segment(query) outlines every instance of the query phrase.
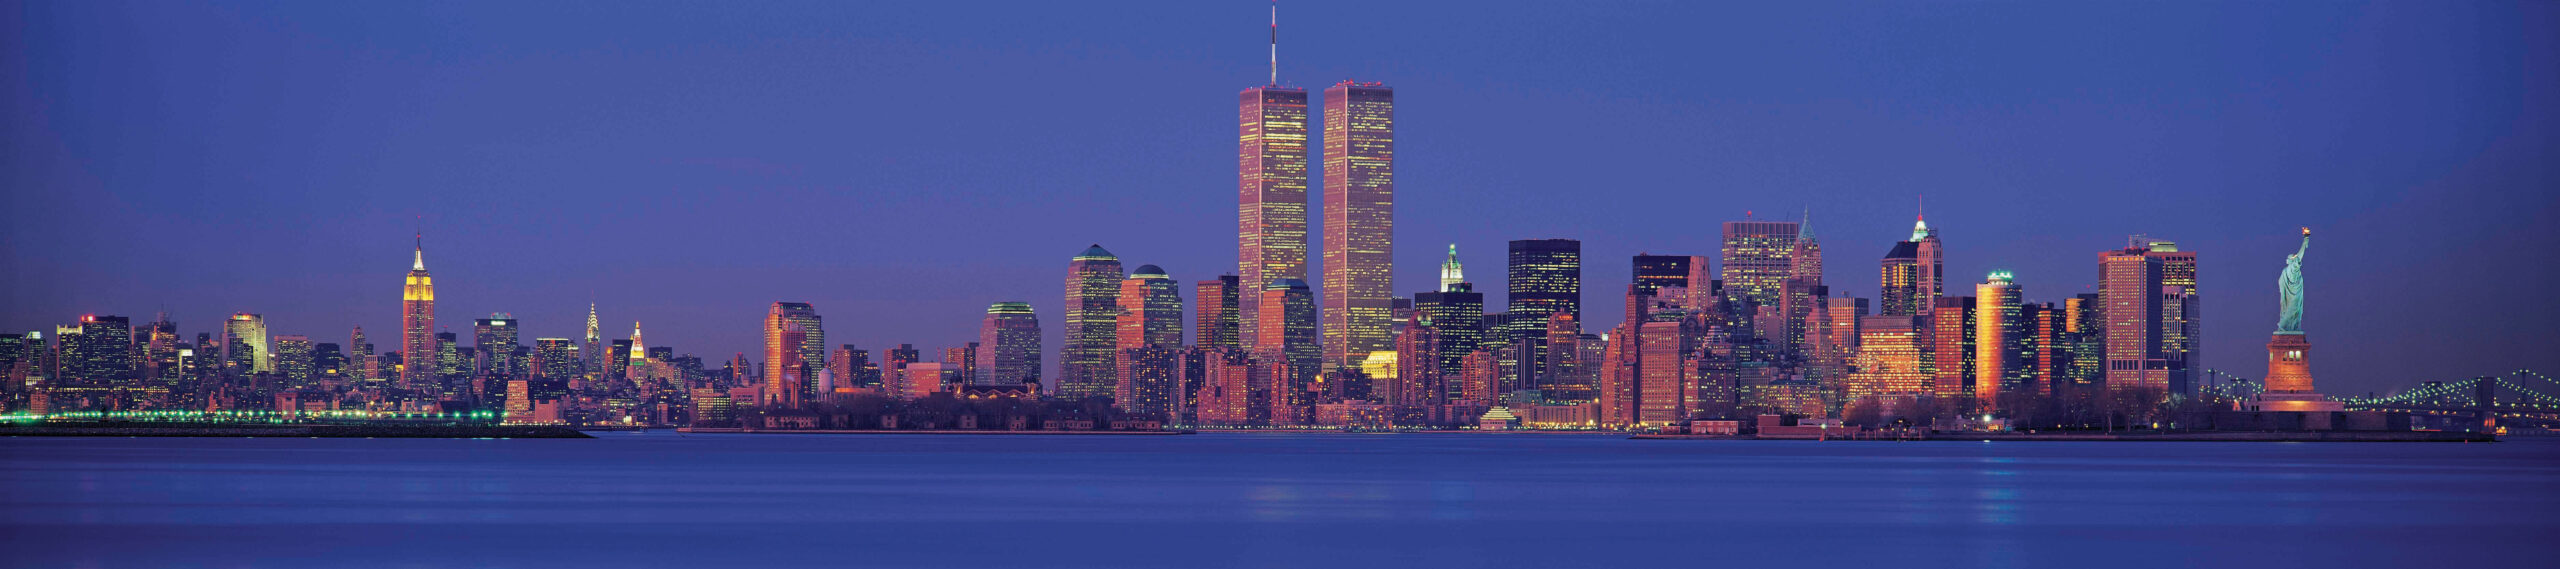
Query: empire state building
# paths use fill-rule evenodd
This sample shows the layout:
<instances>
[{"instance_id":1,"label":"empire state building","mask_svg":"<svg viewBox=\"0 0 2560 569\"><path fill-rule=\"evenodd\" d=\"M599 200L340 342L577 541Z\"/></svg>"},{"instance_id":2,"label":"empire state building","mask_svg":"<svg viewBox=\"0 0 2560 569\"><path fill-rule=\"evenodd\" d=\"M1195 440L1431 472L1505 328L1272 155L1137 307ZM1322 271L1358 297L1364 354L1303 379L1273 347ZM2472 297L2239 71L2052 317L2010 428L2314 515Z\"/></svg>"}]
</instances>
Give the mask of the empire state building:
<instances>
[{"instance_id":1,"label":"empire state building","mask_svg":"<svg viewBox=\"0 0 2560 569\"><path fill-rule=\"evenodd\" d=\"M431 389L438 385L436 358L439 351L434 332L434 293L430 275L423 263L422 240L415 252L412 269L406 274L402 297L402 387L413 390Z\"/></svg>"}]
</instances>

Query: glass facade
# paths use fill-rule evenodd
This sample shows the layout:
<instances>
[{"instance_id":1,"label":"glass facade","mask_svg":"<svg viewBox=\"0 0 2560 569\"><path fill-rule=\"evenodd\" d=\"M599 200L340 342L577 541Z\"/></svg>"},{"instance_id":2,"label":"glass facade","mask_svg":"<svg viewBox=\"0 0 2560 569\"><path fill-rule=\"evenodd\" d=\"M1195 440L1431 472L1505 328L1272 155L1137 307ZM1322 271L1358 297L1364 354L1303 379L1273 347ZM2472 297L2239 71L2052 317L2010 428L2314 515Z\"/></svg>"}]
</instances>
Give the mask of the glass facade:
<instances>
[{"instance_id":1,"label":"glass facade","mask_svg":"<svg viewBox=\"0 0 2560 569\"><path fill-rule=\"evenodd\" d=\"M1394 90L1377 83L1342 82L1324 92L1324 152L1322 320L1325 362L1354 370L1368 353L1390 349L1394 318L1391 307L1394 222Z\"/></svg>"},{"instance_id":2,"label":"glass facade","mask_svg":"<svg viewBox=\"0 0 2560 569\"><path fill-rule=\"evenodd\" d=\"M1308 142L1307 93L1304 89L1268 85L1243 90L1239 103L1239 240L1238 275L1249 294L1240 296L1240 343L1259 346L1260 290L1281 279L1306 279Z\"/></svg>"}]
</instances>

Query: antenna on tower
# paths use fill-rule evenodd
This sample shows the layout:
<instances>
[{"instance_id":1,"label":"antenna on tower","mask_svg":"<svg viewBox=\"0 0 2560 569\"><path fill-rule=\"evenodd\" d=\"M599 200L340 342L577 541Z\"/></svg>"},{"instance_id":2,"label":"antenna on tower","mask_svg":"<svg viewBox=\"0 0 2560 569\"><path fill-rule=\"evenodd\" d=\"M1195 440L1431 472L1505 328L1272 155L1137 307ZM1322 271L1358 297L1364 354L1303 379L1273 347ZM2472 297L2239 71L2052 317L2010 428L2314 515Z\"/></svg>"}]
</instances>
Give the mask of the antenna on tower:
<instances>
[{"instance_id":1,"label":"antenna on tower","mask_svg":"<svg viewBox=\"0 0 2560 569\"><path fill-rule=\"evenodd\" d=\"M423 227L422 215L417 217L414 227L415 231L414 237L415 241L414 247L413 270L423 271Z\"/></svg>"},{"instance_id":2,"label":"antenna on tower","mask_svg":"<svg viewBox=\"0 0 2560 569\"><path fill-rule=\"evenodd\" d=\"M1276 12L1276 0L1272 0L1270 14L1270 85L1277 86L1277 66L1276 51L1277 35Z\"/></svg>"}]
</instances>

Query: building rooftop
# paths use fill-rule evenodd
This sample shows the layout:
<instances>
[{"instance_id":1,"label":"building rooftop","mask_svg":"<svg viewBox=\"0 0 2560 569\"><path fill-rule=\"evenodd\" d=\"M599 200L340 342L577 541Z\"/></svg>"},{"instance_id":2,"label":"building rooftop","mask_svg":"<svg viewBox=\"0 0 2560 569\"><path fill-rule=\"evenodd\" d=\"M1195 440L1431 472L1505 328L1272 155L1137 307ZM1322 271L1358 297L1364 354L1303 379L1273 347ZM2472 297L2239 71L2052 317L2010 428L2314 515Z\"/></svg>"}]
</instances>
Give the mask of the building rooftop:
<instances>
[{"instance_id":1,"label":"building rooftop","mask_svg":"<svg viewBox=\"0 0 2560 569\"><path fill-rule=\"evenodd\" d=\"M1884 258L1889 259L1917 259L1917 254L1916 247L1917 243L1913 241L1902 241L1896 243Z\"/></svg>"},{"instance_id":2,"label":"building rooftop","mask_svg":"<svg viewBox=\"0 0 2560 569\"><path fill-rule=\"evenodd\" d=\"M1107 259L1116 260L1116 256L1101 247L1097 244L1093 244L1088 248L1074 257L1079 260L1094 259Z\"/></svg>"}]
</instances>

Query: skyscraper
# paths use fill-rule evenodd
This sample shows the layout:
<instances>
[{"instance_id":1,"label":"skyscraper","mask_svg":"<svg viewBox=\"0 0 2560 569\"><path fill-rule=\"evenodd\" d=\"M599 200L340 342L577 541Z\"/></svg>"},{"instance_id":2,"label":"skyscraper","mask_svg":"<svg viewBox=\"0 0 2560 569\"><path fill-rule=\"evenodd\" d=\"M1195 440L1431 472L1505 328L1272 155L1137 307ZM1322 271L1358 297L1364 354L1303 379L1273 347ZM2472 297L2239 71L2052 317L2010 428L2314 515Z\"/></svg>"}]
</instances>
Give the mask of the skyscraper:
<instances>
[{"instance_id":1,"label":"skyscraper","mask_svg":"<svg viewBox=\"0 0 2560 569\"><path fill-rule=\"evenodd\" d=\"M1695 347L1699 335L1685 316L1672 319L1656 319L1643 322L1639 328L1636 347L1637 400L1636 422L1646 425L1666 425L1686 418L1690 407L1687 396L1693 382L1694 362L1687 357Z\"/></svg>"},{"instance_id":2,"label":"skyscraper","mask_svg":"<svg viewBox=\"0 0 2560 569\"><path fill-rule=\"evenodd\" d=\"M1348 368L1358 368L1359 360L1371 352L1391 349L1393 317L1391 304L1394 219L1394 90L1379 83L1343 81L1325 90L1324 100L1323 300L1321 310L1325 362Z\"/></svg>"},{"instance_id":3,"label":"skyscraper","mask_svg":"<svg viewBox=\"0 0 2560 569\"><path fill-rule=\"evenodd\" d=\"M1290 373L1279 382L1282 390L1293 396L1304 388L1314 377L1321 355L1316 339L1316 310L1312 293L1304 280L1282 279L1273 282L1262 291L1259 307L1262 311L1259 317L1268 325L1255 347L1253 357L1263 365L1286 364Z\"/></svg>"},{"instance_id":4,"label":"skyscraper","mask_svg":"<svg viewBox=\"0 0 2560 569\"><path fill-rule=\"evenodd\" d=\"M2099 296L2104 358L2103 380L2110 390L2149 389L2160 395L2182 393L2189 387L2189 363L2195 360L2200 332L2201 309L2196 292L2195 252L2180 251L2173 242L2136 237L2124 249L2102 252Z\"/></svg>"},{"instance_id":5,"label":"skyscraper","mask_svg":"<svg viewBox=\"0 0 2560 569\"><path fill-rule=\"evenodd\" d=\"M377 353L374 345L369 342L361 327L357 326L352 329L348 350L354 361L350 367L354 370L351 374L354 378L368 383L368 388L380 387L369 383L387 379L381 371L382 360ZM196 347L201 353L210 347L200 344Z\"/></svg>"},{"instance_id":6,"label":"skyscraper","mask_svg":"<svg viewBox=\"0 0 2560 569\"><path fill-rule=\"evenodd\" d=\"M2196 252L2179 250L2174 242L2154 241L2147 254L2161 259L2161 289L2159 301L2163 307L2159 333L2162 357L2168 362L2167 391L2172 394L2191 394L2195 386L2197 369L2201 364L2201 299L2198 293Z\"/></svg>"},{"instance_id":7,"label":"skyscraper","mask_svg":"<svg viewBox=\"0 0 2560 569\"><path fill-rule=\"evenodd\" d=\"M2069 359L2054 384L2058 387L2066 386L2081 387L2095 385L2103 381L2103 371L2105 367L2102 318L2100 308L2103 304L2097 293L2081 293L2065 300L2061 313L2062 329L2061 341Z\"/></svg>"},{"instance_id":8,"label":"skyscraper","mask_svg":"<svg viewBox=\"0 0 2560 569\"><path fill-rule=\"evenodd\" d=\"M65 363L85 387L139 387L136 382L138 370L135 359L134 334L128 318L120 316L83 315L80 322L75 351L78 355L75 361Z\"/></svg>"},{"instance_id":9,"label":"skyscraper","mask_svg":"<svg viewBox=\"0 0 2560 569\"><path fill-rule=\"evenodd\" d=\"M463 378L469 366L462 353L458 335L452 332L439 332L434 335L435 341L435 349L428 361L432 370L431 376L435 379L431 382L434 392L447 399L452 399L459 396L462 390L455 380Z\"/></svg>"},{"instance_id":10,"label":"skyscraper","mask_svg":"<svg viewBox=\"0 0 2560 569\"><path fill-rule=\"evenodd\" d=\"M1641 347L1639 341L1642 322L1624 322L1606 335L1605 357L1600 374L1600 387L1597 396L1599 424L1605 427L1626 427L1638 422L1641 405Z\"/></svg>"},{"instance_id":11,"label":"skyscraper","mask_svg":"<svg viewBox=\"0 0 2560 569\"><path fill-rule=\"evenodd\" d=\"M224 350L223 358L236 374L265 373L274 371L266 326L261 315L250 313L234 313L225 323L223 344ZM434 353L433 338L429 335L423 357L431 361Z\"/></svg>"},{"instance_id":12,"label":"skyscraper","mask_svg":"<svg viewBox=\"0 0 2560 569\"><path fill-rule=\"evenodd\" d=\"M174 390L180 385L183 373L183 363L179 355L181 341L176 326L164 312L154 321L137 331L142 350L142 372L140 377L145 384ZM6 377L7 364L0 361L0 377Z\"/></svg>"},{"instance_id":13,"label":"skyscraper","mask_svg":"<svg viewBox=\"0 0 2560 569\"><path fill-rule=\"evenodd\" d=\"M1113 352L1117 340L1118 288L1124 277L1120 261L1096 243L1071 259L1065 284L1065 320L1057 396L1072 400L1112 395L1117 386Z\"/></svg>"},{"instance_id":14,"label":"skyscraper","mask_svg":"<svg viewBox=\"0 0 2560 569\"><path fill-rule=\"evenodd\" d=\"M1942 294L1943 272L1942 248L1935 231L1927 226L1924 217L1915 222L1910 240L1898 242L1882 260L1878 310L1881 315L1927 315L1935 305L1935 298Z\"/></svg>"},{"instance_id":15,"label":"skyscraper","mask_svg":"<svg viewBox=\"0 0 2560 569\"><path fill-rule=\"evenodd\" d=\"M586 321L583 348L584 357L582 373L589 375L601 373L606 366L604 355L606 348L600 335L600 328L595 305L591 302Z\"/></svg>"},{"instance_id":16,"label":"skyscraper","mask_svg":"<svg viewBox=\"0 0 2560 569\"><path fill-rule=\"evenodd\" d=\"M1933 380L1930 369L1934 364L1926 359L1929 331L1924 328L1925 318L1911 315L1876 315L1862 318L1859 324L1859 343L1855 357L1856 365L1847 382L1846 395L1851 401L1868 397L1910 397L1935 395L1929 390Z\"/></svg>"},{"instance_id":17,"label":"skyscraper","mask_svg":"<svg viewBox=\"0 0 2560 569\"><path fill-rule=\"evenodd\" d=\"M1692 256L1681 256L1639 254L1634 257L1632 263L1632 283L1634 294L1630 296L1624 319L1628 321L1643 321L1642 311L1652 297L1664 288L1679 287L1685 290L1690 284ZM1688 299L1681 299L1684 305Z\"/></svg>"},{"instance_id":18,"label":"skyscraper","mask_svg":"<svg viewBox=\"0 0 2560 569\"><path fill-rule=\"evenodd\" d=\"M22 385L25 378L19 375L19 363L32 361L33 347L36 343L26 336L15 333L0 333L0 380L6 380L7 384L0 384L0 393Z\"/></svg>"},{"instance_id":19,"label":"skyscraper","mask_svg":"<svg viewBox=\"0 0 2560 569\"><path fill-rule=\"evenodd\" d=\"M1914 296L1921 302L1920 307L1933 306L1936 298L1944 294L1945 277L1943 259L1943 247L1935 229L1925 225L1925 214L1916 214L1912 238L1915 243L1915 264L1918 270Z\"/></svg>"},{"instance_id":20,"label":"skyscraper","mask_svg":"<svg viewBox=\"0 0 2560 569\"><path fill-rule=\"evenodd\" d=\"M1181 398L1177 390L1180 383L1180 361L1177 356L1183 339L1181 301L1178 284L1155 265L1142 265L1120 284L1115 344L1116 375L1118 380L1113 393L1116 405L1123 410L1142 415L1171 419Z\"/></svg>"},{"instance_id":21,"label":"skyscraper","mask_svg":"<svg viewBox=\"0 0 2560 569\"><path fill-rule=\"evenodd\" d=\"M1821 317L1810 323L1813 348L1808 356L1808 363L1820 380L1837 390L1849 372L1851 359L1858 353L1861 337L1860 322L1869 315L1868 299L1837 297L1827 299L1827 303L1820 312Z\"/></svg>"},{"instance_id":22,"label":"skyscraper","mask_svg":"<svg viewBox=\"0 0 2560 569\"><path fill-rule=\"evenodd\" d=\"M315 387L314 378L313 344L307 336L295 335L279 335L271 338L274 354L273 359L278 372L282 376L285 386L295 389Z\"/></svg>"},{"instance_id":23,"label":"skyscraper","mask_svg":"<svg viewBox=\"0 0 2560 569\"><path fill-rule=\"evenodd\" d=\"M1446 378L1453 377L1438 360L1446 350L1439 344L1443 338L1437 329L1425 322L1417 315L1396 340L1395 363L1392 379L1383 391L1383 402L1398 407L1416 409L1445 405L1452 394ZM1399 415L1416 415L1408 412Z\"/></svg>"},{"instance_id":24,"label":"skyscraper","mask_svg":"<svg viewBox=\"0 0 2560 569\"><path fill-rule=\"evenodd\" d=\"M1880 264L1879 313L1884 316L1905 316L1926 314L1920 303L1921 295L1917 288L1920 277L1920 269L1917 261L1916 242L1902 241L1896 243L1882 259Z\"/></svg>"},{"instance_id":25,"label":"skyscraper","mask_svg":"<svg viewBox=\"0 0 2560 569\"><path fill-rule=\"evenodd\" d=\"M816 374L811 371L818 361L806 359L796 347L806 341L810 334L803 322L785 319L779 323L779 328L768 330L770 340L768 350L770 358L766 362L765 396L768 404L789 408L798 408L814 400L814 381ZM640 365L635 351L634 370ZM780 350L770 349L773 344L782 345Z\"/></svg>"},{"instance_id":26,"label":"skyscraper","mask_svg":"<svg viewBox=\"0 0 2560 569\"><path fill-rule=\"evenodd\" d=\"M422 237L414 251L413 268L405 275L402 304L402 347L404 362L402 387L413 390L429 389L440 382L435 363L438 346L435 339L434 293L431 278L423 263Z\"/></svg>"},{"instance_id":27,"label":"skyscraper","mask_svg":"<svg viewBox=\"0 0 2560 569\"><path fill-rule=\"evenodd\" d=\"M1020 385L1041 380L1041 329L1034 309L1026 302L995 302L988 308L979 333L978 367L977 382L983 385ZM855 376L861 375L858 370L839 371L840 381L845 381L849 373Z\"/></svg>"},{"instance_id":28,"label":"skyscraper","mask_svg":"<svg viewBox=\"0 0 2560 569\"><path fill-rule=\"evenodd\" d=\"M609 390L615 386L625 385L629 372L629 363L634 358L633 342L629 339L616 339L606 341L599 360L603 362L600 368L592 371L595 376L594 381L590 383L590 388L604 388Z\"/></svg>"},{"instance_id":29,"label":"skyscraper","mask_svg":"<svg viewBox=\"0 0 2560 569\"><path fill-rule=\"evenodd\" d=\"M1649 297L1655 295L1663 288L1690 286L1692 256L1639 254L1632 258L1632 282L1637 293Z\"/></svg>"},{"instance_id":30,"label":"skyscraper","mask_svg":"<svg viewBox=\"0 0 2560 569\"><path fill-rule=\"evenodd\" d=\"M1976 298L1969 297L1940 297L1927 322L1931 328L1930 337L1932 364L1932 391L1939 400L1949 402L1969 401L1974 394L1974 359L1976 324Z\"/></svg>"},{"instance_id":31,"label":"skyscraper","mask_svg":"<svg viewBox=\"0 0 2560 569\"><path fill-rule=\"evenodd\" d=\"M787 388L797 392L792 402L811 400L818 396L815 379L820 368L826 360L823 320L811 304L799 302L775 302L770 307L762 329L765 342L766 383L769 397L774 391ZM799 331L796 337L786 338L794 327Z\"/></svg>"},{"instance_id":32,"label":"skyscraper","mask_svg":"<svg viewBox=\"0 0 2560 569\"><path fill-rule=\"evenodd\" d=\"M333 389L344 384L346 367L348 361L341 347L335 343L320 342L312 344L312 373L314 382L327 389Z\"/></svg>"},{"instance_id":33,"label":"skyscraper","mask_svg":"<svg viewBox=\"0 0 2560 569\"><path fill-rule=\"evenodd\" d=\"M1241 297L1241 341L1247 345L1259 345L1260 292L1278 281L1306 279L1307 215L1307 92L1300 88L1278 86L1276 76L1273 83L1244 90L1239 97L1239 276L1248 294Z\"/></svg>"},{"instance_id":34,"label":"skyscraper","mask_svg":"<svg viewBox=\"0 0 2560 569\"><path fill-rule=\"evenodd\" d=\"M1115 346L1120 349L1135 347L1181 347L1183 338L1182 303L1178 284L1155 265L1142 265L1120 282L1116 301Z\"/></svg>"},{"instance_id":35,"label":"skyscraper","mask_svg":"<svg viewBox=\"0 0 2560 569\"><path fill-rule=\"evenodd\" d=\"M520 336L518 322L508 313L494 313L488 318L474 320L474 339L480 366L488 373L500 375L516 376L517 363L515 358Z\"/></svg>"},{"instance_id":36,"label":"skyscraper","mask_svg":"<svg viewBox=\"0 0 2560 569\"><path fill-rule=\"evenodd\" d=\"M1827 309L1828 288L1823 281L1821 247L1810 227L1808 210L1806 220L1797 223L1797 233L1789 253L1788 276L1782 284L1779 302L1785 316L1782 330L1773 339L1782 340L1784 353L1801 359L1810 357L1814 343L1820 339L1814 332L1818 327L1817 315Z\"/></svg>"},{"instance_id":37,"label":"skyscraper","mask_svg":"<svg viewBox=\"0 0 2560 569\"><path fill-rule=\"evenodd\" d=\"M1214 279L1200 281L1195 284L1195 329L1193 343L1203 349L1217 349L1240 350L1240 277L1233 275L1223 275Z\"/></svg>"},{"instance_id":38,"label":"skyscraper","mask_svg":"<svg viewBox=\"0 0 2560 569\"><path fill-rule=\"evenodd\" d=\"M2014 392L2022 387L2028 374L2027 348L2031 345L2030 329L2021 318L2022 292L2008 271L1992 271L1976 289L1974 347L1974 397L1986 410L1999 408L2001 395Z\"/></svg>"},{"instance_id":39,"label":"skyscraper","mask_svg":"<svg viewBox=\"0 0 2560 569\"><path fill-rule=\"evenodd\" d=\"M1490 407L1500 402L1501 396L1497 379L1496 361L1492 352L1484 350L1476 350L1467 353L1463 356L1459 374L1455 376L1443 376L1445 380L1462 383L1458 389L1463 404Z\"/></svg>"},{"instance_id":40,"label":"skyscraper","mask_svg":"<svg viewBox=\"0 0 2560 569\"><path fill-rule=\"evenodd\" d=\"M627 377L636 380L645 376L645 368L650 358L650 350L645 343L641 323L635 320L629 342L630 346L627 352Z\"/></svg>"},{"instance_id":41,"label":"skyscraper","mask_svg":"<svg viewBox=\"0 0 2560 569\"><path fill-rule=\"evenodd\" d=\"M1544 398L1551 401L1588 401L1596 397L1596 384L1592 378L1598 367L1592 361L1605 353L1604 349L1584 347L1598 339L1581 333L1581 325L1570 314L1558 313L1549 316L1543 341L1547 356L1537 363L1534 373L1525 374L1535 381L1527 387L1540 390ZM1584 359L1582 352L1591 349L1594 357Z\"/></svg>"},{"instance_id":42,"label":"skyscraper","mask_svg":"<svg viewBox=\"0 0 2560 569\"><path fill-rule=\"evenodd\" d=\"M535 340L534 363L531 376L551 382L564 381L578 374L583 366L582 355L578 346L573 340L566 338L539 338Z\"/></svg>"},{"instance_id":43,"label":"skyscraper","mask_svg":"<svg viewBox=\"0 0 2560 569\"><path fill-rule=\"evenodd\" d=\"M1720 277L1727 297L1755 306L1776 308L1786 280L1793 274L1796 243L1801 224L1796 222L1747 220L1722 223L1721 270Z\"/></svg>"},{"instance_id":44,"label":"skyscraper","mask_svg":"<svg viewBox=\"0 0 2560 569\"><path fill-rule=\"evenodd\" d=\"M1549 315L1561 312L1580 320L1580 242L1571 239L1510 240L1507 279L1508 286L1506 310L1509 320L1504 341L1533 337L1542 337Z\"/></svg>"},{"instance_id":45,"label":"skyscraper","mask_svg":"<svg viewBox=\"0 0 2560 569\"><path fill-rule=\"evenodd\" d=\"M1817 236L1810 229L1810 213L1808 208L1803 219L1798 222L1796 236L1789 254L1789 278L1809 280L1816 285L1822 284L1823 274L1822 252Z\"/></svg>"},{"instance_id":46,"label":"skyscraper","mask_svg":"<svg viewBox=\"0 0 2560 569\"><path fill-rule=\"evenodd\" d=\"M1464 372L1464 361L1468 355L1486 347L1484 294L1472 291L1472 283L1462 282L1445 283L1441 291L1416 293L1414 297L1415 310L1421 322L1435 328L1437 353L1435 361L1440 365L1443 378L1460 377Z\"/></svg>"}]
</instances>

